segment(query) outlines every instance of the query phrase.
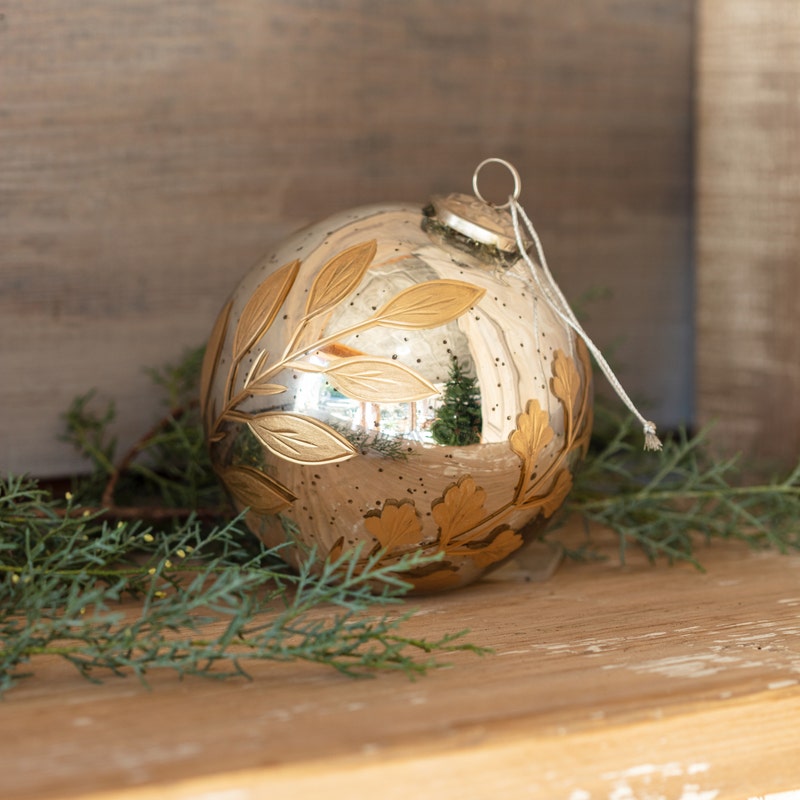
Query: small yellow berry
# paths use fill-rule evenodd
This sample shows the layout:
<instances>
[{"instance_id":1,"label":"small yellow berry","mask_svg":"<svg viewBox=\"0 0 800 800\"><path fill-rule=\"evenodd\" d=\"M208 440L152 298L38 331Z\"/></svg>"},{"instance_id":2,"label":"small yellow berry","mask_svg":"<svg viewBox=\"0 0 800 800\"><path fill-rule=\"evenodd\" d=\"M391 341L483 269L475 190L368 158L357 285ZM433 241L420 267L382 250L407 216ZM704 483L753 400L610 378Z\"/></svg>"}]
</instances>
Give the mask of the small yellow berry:
<instances>
[{"instance_id":1,"label":"small yellow berry","mask_svg":"<svg viewBox=\"0 0 800 800\"><path fill-rule=\"evenodd\" d=\"M85 517L89 517L91 513L90 510L86 509L85 511L84 509L82 516Z\"/></svg>"},{"instance_id":2,"label":"small yellow berry","mask_svg":"<svg viewBox=\"0 0 800 800\"><path fill-rule=\"evenodd\" d=\"M69 502L73 499L73 493L69 491L68 490L65 494L65 499L68 503Z\"/></svg>"},{"instance_id":3,"label":"small yellow berry","mask_svg":"<svg viewBox=\"0 0 800 800\"><path fill-rule=\"evenodd\" d=\"M154 593L154 597L158 598L162 598L166 597L166 592L159 590Z\"/></svg>"},{"instance_id":4,"label":"small yellow berry","mask_svg":"<svg viewBox=\"0 0 800 800\"><path fill-rule=\"evenodd\" d=\"M150 569L149 567L148 573L149 575L153 575L156 574L156 570L155 567L151 567Z\"/></svg>"},{"instance_id":5,"label":"small yellow berry","mask_svg":"<svg viewBox=\"0 0 800 800\"><path fill-rule=\"evenodd\" d=\"M12 583L16 584L20 582L20 577L18 574L14 573L11 576Z\"/></svg>"},{"instance_id":6,"label":"small yellow berry","mask_svg":"<svg viewBox=\"0 0 800 800\"><path fill-rule=\"evenodd\" d=\"M186 553L183 549L179 549L175 552L177 556L182 559L186 557Z\"/></svg>"},{"instance_id":7,"label":"small yellow berry","mask_svg":"<svg viewBox=\"0 0 800 800\"><path fill-rule=\"evenodd\" d=\"M149 533L145 533L143 536L143 540L148 543L153 543L154 539L153 535Z\"/></svg>"},{"instance_id":8,"label":"small yellow berry","mask_svg":"<svg viewBox=\"0 0 800 800\"><path fill-rule=\"evenodd\" d=\"M173 564L172 563L169 559L166 559L164 563L165 568L168 568L166 569L172 568Z\"/></svg>"}]
</instances>

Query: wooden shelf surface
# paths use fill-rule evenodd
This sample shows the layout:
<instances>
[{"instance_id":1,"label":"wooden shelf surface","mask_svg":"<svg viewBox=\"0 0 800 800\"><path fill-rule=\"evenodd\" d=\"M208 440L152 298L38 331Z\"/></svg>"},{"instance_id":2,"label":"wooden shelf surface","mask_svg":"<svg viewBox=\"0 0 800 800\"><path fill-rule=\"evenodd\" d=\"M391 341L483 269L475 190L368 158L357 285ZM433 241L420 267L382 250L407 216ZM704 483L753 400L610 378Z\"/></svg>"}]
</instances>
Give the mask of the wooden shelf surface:
<instances>
[{"instance_id":1,"label":"wooden shelf surface","mask_svg":"<svg viewBox=\"0 0 800 800\"><path fill-rule=\"evenodd\" d=\"M449 594L409 600L406 608L416 609L404 632L432 637L469 627L471 642L493 648L493 655L453 654L449 665L413 682L396 673L356 681L319 666L265 663L253 669L254 681L179 680L170 673L154 674L149 690L133 679L109 678L100 686L84 682L68 664L42 658L35 663L36 675L8 693L0 708L0 796L5 800L88 798L95 800L234 800L335 797L428 798L537 797L578 799L660 797L700 800L759 797L800 790L800 556L752 552L737 544L719 544L699 551L705 574L687 565L651 567L638 557L620 567L611 536L603 537L609 561L585 564L565 562L548 581L527 583L524 561L482 584Z\"/></svg>"}]
</instances>

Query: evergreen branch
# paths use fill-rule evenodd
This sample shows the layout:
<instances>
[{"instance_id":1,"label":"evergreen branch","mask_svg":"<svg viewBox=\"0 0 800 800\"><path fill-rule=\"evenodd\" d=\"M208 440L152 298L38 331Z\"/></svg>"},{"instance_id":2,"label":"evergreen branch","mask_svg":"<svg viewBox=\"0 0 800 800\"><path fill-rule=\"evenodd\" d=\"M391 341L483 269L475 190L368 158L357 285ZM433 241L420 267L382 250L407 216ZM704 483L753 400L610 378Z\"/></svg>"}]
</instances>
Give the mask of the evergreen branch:
<instances>
[{"instance_id":1,"label":"evergreen branch","mask_svg":"<svg viewBox=\"0 0 800 800\"><path fill-rule=\"evenodd\" d=\"M707 453L707 430L691 438L684 431L669 439L661 453L643 455L629 439L634 420L622 420L606 444L591 455L584 468L577 476L575 487L565 509L580 514L587 520L613 529L619 538L620 561L624 562L628 544L639 545L651 561L663 556L670 562L687 561L702 569L695 553L697 540L730 539L745 541L752 547L770 546L782 552L800 549L800 464L784 479L749 485L742 483L736 459L714 460Z\"/></svg>"},{"instance_id":2,"label":"evergreen branch","mask_svg":"<svg viewBox=\"0 0 800 800\"><path fill-rule=\"evenodd\" d=\"M361 564L355 551L326 566L321 575L312 574L313 552L296 574L278 560L280 548L265 549L237 520L208 530L196 519L161 532L136 522L111 524L96 517L63 517L51 513L57 503L33 483L17 477L0 480L0 693L24 676L23 668L42 655L60 656L93 681L104 672L137 675L143 682L153 669L171 669L179 674L218 677L245 675L246 662L304 660L329 666L347 675L365 675L384 670L398 670L410 675L422 674L439 661L414 655L479 649L456 641L462 634L433 641L405 637L400 629L408 616L371 615L370 609L399 601L408 587L398 574L428 563L421 555L407 557L401 564L384 566L376 556ZM208 625L223 622L223 633L207 636ZM134 607L119 605L126 596L138 599Z\"/></svg>"},{"instance_id":3,"label":"evergreen branch","mask_svg":"<svg viewBox=\"0 0 800 800\"><path fill-rule=\"evenodd\" d=\"M464 641L464 631L431 640L408 637L401 631L409 613L373 612L402 601L408 587L400 574L426 565L431 559L415 554L385 566L376 552L363 559L357 549L313 572L313 551L294 572L280 560L280 548L266 548L236 519L226 521L222 494L210 464L193 395L199 361L197 350L180 366L150 373L168 397L169 412L114 466L113 402L98 412L93 392L77 398L66 413L67 439L85 455L92 470L61 498L27 478L0 476L0 694L27 675L42 654L63 658L92 681L107 673L137 675L143 682L153 669L169 669L181 675L247 676L246 666L255 661L309 661L355 676L395 669L413 677L438 664L441 655L455 651L486 652ZM742 483L735 460L715 460L708 455L705 433L693 438L681 433L666 442L662 453L642 455L632 436L632 421L612 418L598 405L598 435L564 510L616 531L621 562L630 546L639 546L651 560L687 561L701 568L696 553L697 540L736 539L782 551L800 548L800 464L784 479L750 485ZM474 403L474 384L462 373L452 381L453 422ZM359 446L394 456L395 441L367 438ZM581 559L595 558L590 541L573 551Z\"/></svg>"}]
</instances>

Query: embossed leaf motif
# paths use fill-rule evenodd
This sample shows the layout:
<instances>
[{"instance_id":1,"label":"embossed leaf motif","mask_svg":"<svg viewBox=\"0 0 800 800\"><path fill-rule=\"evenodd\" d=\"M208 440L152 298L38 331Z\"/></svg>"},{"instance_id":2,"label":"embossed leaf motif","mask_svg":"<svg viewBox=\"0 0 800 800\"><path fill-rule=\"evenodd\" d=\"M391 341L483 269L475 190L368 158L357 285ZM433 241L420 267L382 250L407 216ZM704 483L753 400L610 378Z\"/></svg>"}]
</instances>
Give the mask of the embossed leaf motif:
<instances>
[{"instance_id":1,"label":"embossed leaf motif","mask_svg":"<svg viewBox=\"0 0 800 800\"><path fill-rule=\"evenodd\" d=\"M229 300L216 319L207 344L201 368L200 389L201 414L205 417L207 413L209 397L211 386L221 353L233 301Z\"/></svg>"},{"instance_id":2,"label":"embossed leaf motif","mask_svg":"<svg viewBox=\"0 0 800 800\"><path fill-rule=\"evenodd\" d=\"M573 484L573 479L569 470L564 469L558 473L548 494L543 498L542 507L542 513L547 519L560 508L570 491Z\"/></svg>"},{"instance_id":3,"label":"embossed leaf motif","mask_svg":"<svg viewBox=\"0 0 800 800\"><path fill-rule=\"evenodd\" d=\"M591 438L593 419L593 407L590 394L592 386L591 379L592 370L591 361L588 349L582 339L578 337L576 345L577 354L581 365L584 378L582 385L582 390L576 409L575 433L576 437L572 445L573 449L579 449L584 458L587 454Z\"/></svg>"},{"instance_id":4,"label":"embossed leaf motif","mask_svg":"<svg viewBox=\"0 0 800 800\"><path fill-rule=\"evenodd\" d=\"M509 528L505 528L489 543L484 547L477 549L470 549L469 555L478 567L487 567L505 558L522 546L523 542L522 536Z\"/></svg>"},{"instance_id":5,"label":"embossed leaf motif","mask_svg":"<svg viewBox=\"0 0 800 800\"><path fill-rule=\"evenodd\" d=\"M445 324L459 317L483 297L485 290L475 285L455 280L441 279L422 283L403 290L377 311L373 319L378 325L406 329L421 329L434 327Z\"/></svg>"},{"instance_id":6,"label":"embossed leaf motif","mask_svg":"<svg viewBox=\"0 0 800 800\"><path fill-rule=\"evenodd\" d=\"M220 478L229 491L242 507L248 507L253 511L264 514L274 514L286 509L296 500L296 496L287 488L277 481L259 470L251 467L242 466L223 469L219 471Z\"/></svg>"},{"instance_id":7,"label":"embossed leaf motif","mask_svg":"<svg viewBox=\"0 0 800 800\"><path fill-rule=\"evenodd\" d=\"M322 268L317 275L310 290L306 306L306 317L315 316L329 309L340 302L357 288L367 268L374 258L377 250L377 240L371 240L350 247L330 259Z\"/></svg>"},{"instance_id":8,"label":"embossed leaf motif","mask_svg":"<svg viewBox=\"0 0 800 800\"><path fill-rule=\"evenodd\" d=\"M300 464L322 464L338 462L356 455L357 451L350 442L327 425L313 418L303 415L279 412L266 412L254 415L247 420L248 427L265 447L279 457Z\"/></svg>"},{"instance_id":9,"label":"embossed leaf motif","mask_svg":"<svg viewBox=\"0 0 800 800\"><path fill-rule=\"evenodd\" d=\"M548 413L542 409L537 399L532 399L527 402L526 410L518 416L517 427L510 437L510 443L513 451L526 463L532 463L541 450L552 441L554 434L552 427L550 426Z\"/></svg>"},{"instance_id":10,"label":"embossed leaf motif","mask_svg":"<svg viewBox=\"0 0 800 800\"><path fill-rule=\"evenodd\" d=\"M368 514L364 519L365 526L369 533L374 536L387 551L399 547L416 545L420 541L421 535L421 524L416 512L414 504L410 502L396 503L388 501L379 513Z\"/></svg>"},{"instance_id":11,"label":"embossed leaf motif","mask_svg":"<svg viewBox=\"0 0 800 800\"><path fill-rule=\"evenodd\" d=\"M261 369L269 357L269 351L263 348L258 354L250 369L248 371L245 381L245 388L258 377Z\"/></svg>"},{"instance_id":12,"label":"embossed leaf motif","mask_svg":"<svg viewBox=\"0 0 800 800\"><path fill-rule=\"evenodd\" d=\"M278 394L286 391L285 385L271 383L268 378L264 378L262 377L247 384L247 389L251 394L258 395L269 395Z\"/></svg>"},{"instance_id":13,"label":"embossed leaf motif","mask_svg":"<svg viewBox=\"0 0 800 800\"><path fill-rule=\"evenodd\" d=\"M285 265L267 277L255 290L243 308L234 336L233 349L234 360L240 359L264 334L272 324L294 283L301 263L296 260Z\"/></svg>"},{"instance_id":14,"label":"embossed leaf motif","mask_svg":"<svg viewBox=\"0 0 800 800\"><path fill-rule=\"evenodd\" d=\"M412 369L393 361L376 357L365 356L342 359L324 371L335 388L350 398L367 402L400 403L423 399L438 394L438 390L428 381Z\"/></svg>"},{"instance_id":15,"label":"embossed leaf motif","mask_svg":"<svg viewBox=\"0 0 800 800\"><path fill-rule=\"evenodd\" d=\"M572 411L580 389L581 381L573 360L558 349L555 354L553 365L553 376L551 380L551 387L554 395L563 402L566 409L570 412Z\"/></svg>"},{"instance_id":16,"label":"embossed leaf motif","mask_svg":"<svg viewBox=\"0 0 800 800\"><path fill-rule=\"evenodd\" d=\"M477 486L472 476L466 475L459 480L456 484L447 489L441 501L433 505L431 510L434 519L440 529L440 546L445 547L454 538L476 527L488 516L484 506L486 498L485 490Z\"/></svg>"}]
</instances>

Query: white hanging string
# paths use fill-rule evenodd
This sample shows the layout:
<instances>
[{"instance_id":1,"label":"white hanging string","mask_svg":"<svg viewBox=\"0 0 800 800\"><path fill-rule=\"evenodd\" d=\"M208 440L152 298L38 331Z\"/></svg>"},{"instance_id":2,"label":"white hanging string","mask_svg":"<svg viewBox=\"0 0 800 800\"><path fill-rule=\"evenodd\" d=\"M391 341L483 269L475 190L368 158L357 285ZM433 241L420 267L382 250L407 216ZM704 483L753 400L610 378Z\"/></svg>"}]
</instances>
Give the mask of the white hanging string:
<instances>
[{"instance_id":1,"label":"white hanging string","mask_svg":"<svg viewBox=\"0 0 800 800\"><path fill-rule=\"evenodd\" d=\"M549 270L539 237L526 213L516 197L517 191L509 199L509 203L517 246L528 267L535 282L545 300L557 316L583 340L618 396L642 425L644 434L644 449L657 451L663 447L657 435L655 424L642 416L624 389L599 349L584 331ZM541 268L539 270L528 254L521 235L520 216L535 245Z\"/></svg>"}]
</instances>

